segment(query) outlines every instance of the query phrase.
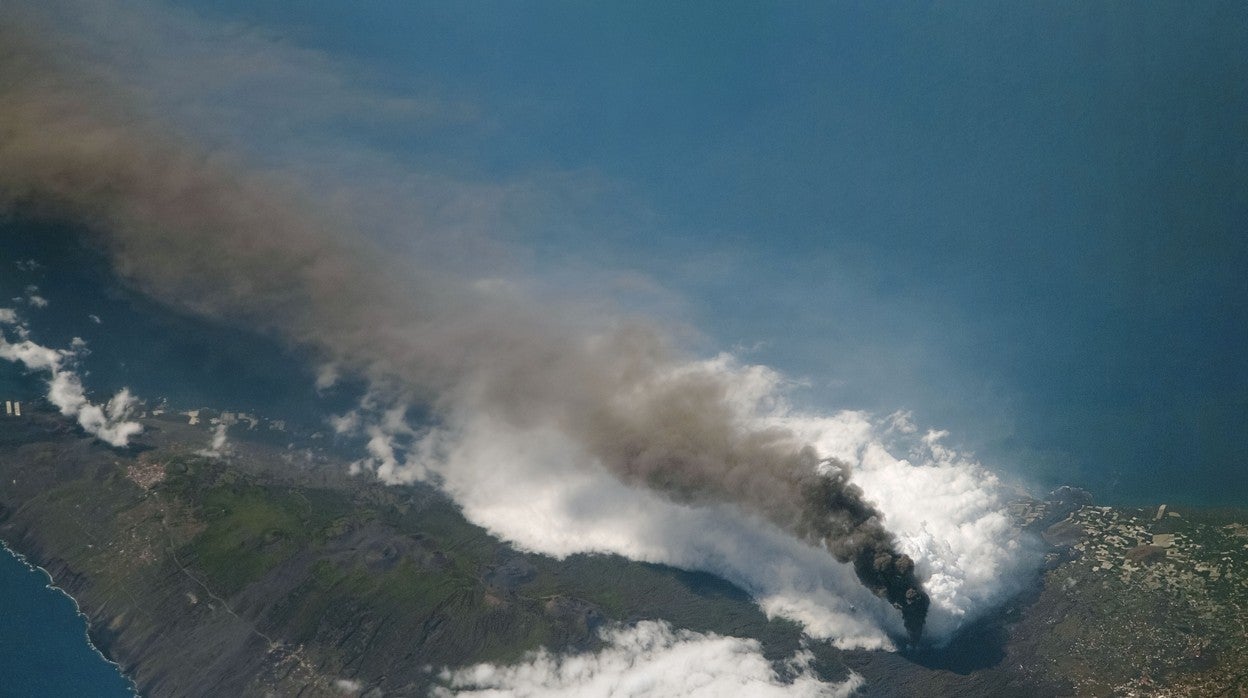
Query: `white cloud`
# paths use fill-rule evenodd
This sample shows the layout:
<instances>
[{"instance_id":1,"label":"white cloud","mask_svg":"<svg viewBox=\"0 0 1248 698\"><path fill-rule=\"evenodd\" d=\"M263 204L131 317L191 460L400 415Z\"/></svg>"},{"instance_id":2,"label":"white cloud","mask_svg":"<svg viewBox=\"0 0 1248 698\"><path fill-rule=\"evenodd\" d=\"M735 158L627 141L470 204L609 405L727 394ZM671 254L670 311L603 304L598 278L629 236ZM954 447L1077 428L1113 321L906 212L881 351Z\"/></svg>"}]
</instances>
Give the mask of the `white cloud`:
<instances>
[{"instance_id":1,"label":"white cloud","mask_svg":"<svg viewBox=\"0 0 1248 698\"><path fill-rule=\"evenodd\" d=\"M9 308L0 308L0 324L13 324L17 322L16 310Z\"/></svg>"},{"instance_id":2,"label":"white cloud","mask_svg":"<svg viewBox=\"0 0 1248 698\"><path fill-rule=\"evenodd\" d=\"M39 345L28 339L15 343L11 343L0 334L0 357L12 362L22 363L29 370L55 372L59 370L63 355L60 351Z\"/></svg>"},{"instance_id":3,"label":"white cloud","mask_svg":"<svg viewBox=\"0 0 1248 698\"><path fill-rule=\"evenodd\" d=\"M968 621L1018 590L1021 584L1036 568L1040 556L1031 539L1019 536L1005 511L1007 487L975 462L940 443L945 433L928 431L910 451L910 459L897 458L878 440L864 446L854 478L885 515L888 527L898 535L901 549L915 560L918 572L934 602L926 632L937 637L948 637Z\"/></svg>"},{"instance_id":4,"label":"white cloud","mask_svg":"<svg viewBox=\"0 0 1248 698\"><path fill-rule=\"evenodd\" d=\"M337 416L331 416L328 421L335 434L349 434L358 431L360 427L360 416L358 411L353 410L343 415Z\"/></svg>"},{"instance_id":5,"label":"white cloud","mask_svg":"<svg viewBox=\"0 0 1248 698\"><path fill-rule=\"evenodd\" d=\"M914 423L913 418L913 413L908 410L898 410L891 414L886 419L886 428L889 433L913 434L917 431L917 427Z\"/></svg>"},{"instance_id":6,"label":"white cloud","mask_svg":"<svg viewBox=\"0 0 1248 698\"><path fill-rule=\"evenodd\" d=\"M129 419L134 415L139 402L126 388L117 393L103 406L91 403L86 397L79 376L71 370L55 370L49 382L48 398L65 416L76 417L81 428L114 447L125 447L130 439L143 431L142 425Z\"/></svg>"},{"instance_id":7,"label":"white cloud","mask_svg":"<svg viewBox=\"0 0 1248 698\"><path fill-rule=\"evenodd\" d=\"M25 288L26 294L26 302L33 307L38 308L48 307L49 303L44 297L38 295L39 289L36 285L30 285Z\"/></svg>"},{"instance_id":8,"label":"white cloud","mask_svg":"<svg viewBox=\"0 0 1248 698\"><path fill-rule=\"evenodd\" d=\"M796 619L812 637L829 639L842 648L894 648L891 637L903 636L900 613L860 585L850 566L729 504L685 506L652 491L624 485L557 428L514 427L488 417L483 410L463 409L435 429L416 431L402 422L403 406L383 410L374 404L355 411L342 424L367 433L369 456L354 465L390 483L434 480L460 504L467 518L520 548L559 557L582 552L603 552L717 574L745 589L769 615ZM729 398L755 428L781 425L815 447L821 457L837 457L852 467L854 480L883 514L902 551L912 556L932 601L924 637L937 642L949 639L956 630L1016 590L1037 560L1005 516L1006 487L979 464L942 444L940 431L919 435L907 415L895 414L877 422L865 413L848 411L825 415L795 411L785 398L786 380L765 367L739 365L723 356L698 365L722 373L735 391Z\"/></svg>"},{"instance_id":9,"label":"white cloud","mask_svg":"<svg viewBox=\"0 0 1248 698\"><path fill-rule=\"evenodd\" d=\"M447 186L472 205L429 206L449 213L428 214L412 202L440 204L440 198L418 193L441 181L408 171L374 153L312 160L288 183L174 146L152 145L142 119L120 125L87 109L83 119L61 119L56 128L23 112L14 118L32 145L8 187L69 198L85 209L111 212L122 265L168 302L200 312L268 318L294 342L318 344L333 358L368 376L391 375L431 402L441 427L417 431L404 423L401 399L389 411L367 410L368 455L353 466L393 483L435 479L460 503L468 517L522 547L555 555L597 550L718 573L748 590L768 612L798 619L813 634L847 646L886 647L901 630L897 612L859 585L847 565L730 505L688 506L619 482L634 450L653 450L657 476L702 471L658 468L691 443L695 461L722 458L704 447L732 441L742 426L774 424L805 432L824 457L840 457L859 471L856 476L934 586L931 627L947 633L1010 587L1018 548L1000 526L1000 484L932 438L920 445L925 459L903 460L876 423L856 412L820 415L797 413L784 400L782 378L763 367L738 366L726 356L698 366L667 355L662 338L647 330L614 333L599 346L580 347L581 324L598 328L600 317L577 318L529 299L460 288L460 278L489 278L497 261L481 262L480 250L507 250L509 245L477 240L474 231L508 219L509 188ZM145 29L185 27L183 15L138 24L117 21L107 6L63 15L78 19L86 33L145 40L110 63L78 59L81 70L100 63L101 78L141 74L146 61L170 67L145 84L178 89L136 90L159 100L202 82L179 79L190 74L226 79L213 93L229 98L234 73L210 68L235 65L242 55L265 80L245 84L287 86L293 77L318 104L329 104L334 124L346 103L367 111L378 104L355 93L352 80L317 79L315 55L288 61L246 35L236 51L240 43L218 33L188 74L183 61L151 61L153 56L196 54L182 39L192 33ZM359 246L352 230L377 228L405 241L413 227L422 229L421 264L377 265L366 251L355 259L324 242L337 222L355 220L354 212L374 211L342 234L350 250ZM709 429L691 441L656 408L682 405L692 387L705 392L671 415L693 421L714 409ZM334 192L331 216L281 202L306 182L311 191ZM51 87L55 114L76 113L76 94L93 73ZM122 181L126 186L66 191L63 173L80 169L95 181ZM753 451L747 448L733 466L734 482L768 485L779 478L750 477ZM187 190L201 192L203 204L188 208L165 205ZM77 141L83 123L116 138ZM691 366L707 380L671 381L671 375ZM339 178L322 173L333 171L369 170L372 175ZM719 403L720 388L735 390L731 407ZM456 274L456 263L474 269L471 277ZM592 452L617 469L610 475ZM102 46L133 46L115 39Z\"/></svg>"},{"instance_id":10,"label":"white cloud","mask_svg":"<svg viewBox=\"0 0 1248 698\"><path fill-rule=\"evenodd\" d=\"M328 390L337 384L340 378L340 374L338 366L332 363L320 365L317 371L315 382L315 386L318 391Z\"/></svg>"},{"instance_id":11,"label":"white cloud","mask_svg":"<svg viewBox=\"0 0 1248 698\"><path fill-rule=\"evenodd\" d=\"M354 695L359 693L363 686L357 681L349 679L337 679L334 683L335 687L342 693L346 695Z\"/></svg>"},{"instance_id":12,"label":"white cloud","mask_svg":"<svg viewBox=\"0 0 1248 698\"><path fill-rule=\"evenodd\" d=\"M195 452L199 455L212 458L222 458L230 453L230 448L228 440L226 424L218 424L213 433L209 447Z\"/></svg>"},{"instance_id":13,"label":"white cloud","mask_svg":"<svg viewBox=\"0 0 1248 698\"><path fill-rule=\"evenodd\" d=\"M27 370L49 373L47 399L67 417L75 417L82 428L99 439L115 447L125 447L131 438L143 431L142 425L132 419L139 402L127 389L122 389L102 406L91 403L87 398L80 378L77 373L64 365L75 356L75 351L85 351L85 343L80 340L73 344L74 350L57 350L37 344L30 339L24 326L19 326L17 331L22 340L13 344L0 330L0 358L23 365Z\"/></svg>"},{"instance_id":14,"label":"white cloud","mask_svg":"<svg viewBox=\"0 0 1248 698\"><path fill-rule=\"evenodd\" d=\"M607 646L599 652L558 656L544 650L529 655L524 662L511 666L483 664L454 671L444 670L440 676L445 686L435 689L434 696L548 697L605 698L717 698L721 696L750 696L754 698L834 698L852 695L865 683L857 673L840 683L823 682L810 671L811 654L802 651L785 663L792 680L782 678L778 669L765 659L756 640L672 629L666 622L642 621L633 626L599 631Z\"/></svg>"}]
</instances>

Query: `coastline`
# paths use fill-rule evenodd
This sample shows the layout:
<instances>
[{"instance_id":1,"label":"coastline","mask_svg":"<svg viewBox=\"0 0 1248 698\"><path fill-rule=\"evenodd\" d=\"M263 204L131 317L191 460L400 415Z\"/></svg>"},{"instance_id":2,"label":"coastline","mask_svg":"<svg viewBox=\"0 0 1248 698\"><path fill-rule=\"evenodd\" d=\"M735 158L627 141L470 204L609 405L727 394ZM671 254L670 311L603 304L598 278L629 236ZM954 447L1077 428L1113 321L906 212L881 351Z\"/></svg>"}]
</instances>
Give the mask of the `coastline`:
<instances>
[{"instance_id":1,"label":"coastline","mask_svg":"<svg viewBox=\"0 0 1248 698\"><path fill-rule=\"evenodd\" d=\"M141 698L141 694L133 677L126 673L123 667L107 655L95 642L90 634L91 626L90 618L84 613L78 600L57 584L51 573L46 569L30 560L26 555L10 546L6 540L0 538L0 549L13 557L29 570L41 573L46 580L45 588L58 593L73 603L76 614L83 624L83 637L88 647L103 661L114 668L127 684L131 695L135 698Z\"/></svg>"},{"instance_id":2,"label":"coastline","mask_svg":"<svg viewBox=\"0 0 1248 698\"><path fill-rule=\"evenodd\" d=\"M535 646L570 647L586 640L600 622L644 615L798 646L797 630L770 623L747 594L677 571L603 556L558 561L511 551L464 520L442 497L351 480L343 468L289 469L279 447L240 439L229 462L186 455L203 442L203 432L180 421L152 421L150 451L119 453L64 429L32 430L0 445L0 505L5 550L44 578L26 578L27 589L54 587L85 617L87 643L122 679L114 695L198 695L207 684L218 694L340 696L339 680L359 682L363 689L414 694L435 682L424 666L458 666L476 661L509 662ZM1009 508L1014 525L1051 545L1033 593L1008 601L948 649L922 653L843 651L815 643L820 660L863 676L876 692L889 695L1065 695L1128 687L1156 663L1170 673L1167 685L1205 690L1238 683L1243 649L1239 610L1228 604L1248 583L1241 551L1248 540L1248 518L1172 505L1158 518L1159 502L1138 510L1094 505L1090 493L1064 486L1044 500L1020 499ZM59 636L75 645L83 628L61 610ZM154 464L164 472L158 493L147 492ZM235 571L258 560L264 565L239 582ZM1150 614L1159 608L1187 624L1166 624ZM208 504L231 515L213 519L202 515ZM1081 618L1055 633L1052 618ZM283 547L290 553L266 561L260 554ZM111 652L128 661L132 676L108 657ZM241 515L263 522L238 529ZM1079 644L1071 660L1068 641Z\"/></svg>"}]
</instances>

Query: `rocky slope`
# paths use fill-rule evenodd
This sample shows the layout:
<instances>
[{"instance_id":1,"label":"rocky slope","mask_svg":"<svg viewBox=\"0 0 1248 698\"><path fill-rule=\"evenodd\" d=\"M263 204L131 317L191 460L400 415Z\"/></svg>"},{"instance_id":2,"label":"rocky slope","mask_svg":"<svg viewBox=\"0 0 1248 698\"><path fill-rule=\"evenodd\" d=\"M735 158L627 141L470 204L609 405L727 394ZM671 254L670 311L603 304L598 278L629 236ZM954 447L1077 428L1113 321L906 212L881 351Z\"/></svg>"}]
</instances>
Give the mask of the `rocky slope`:
<instances>
[{"instance_id":1,"label":"rocky slope","mask_svg":"<svg viewBox=\"0 0 1248 698\"><path fill-rule=\"evenodd\" d=\"M465 521L452 504L429 488L389 487L347 476L345 463L320 441L240 423L228 457L204 454L212 414L151 416L137 448L110 449L81 434L55 414L37 408L0 426L0 538L46 568L89 614L92 638L151 696L247 695L426 695L443 667L517 660L541 646L560 651L595 648L600 624L658 617L691 630L759 638L769 658L790 657L803 641L798 626L765 617L746 594L715 577L603 556L576 556L561 561L517 552ZM810 643L820 675L835 680L855 670L867 680L863 695L1248 695L1248 520L1239 513L1097 507L1080 491L1065 489L1043 501L1021 500L1012 511L1020 527L1035 532L1049 547L1048 565L1032 589L968 630L948 647L907 654L838 651L825 643Z\"/></svg>"}]
</instances>

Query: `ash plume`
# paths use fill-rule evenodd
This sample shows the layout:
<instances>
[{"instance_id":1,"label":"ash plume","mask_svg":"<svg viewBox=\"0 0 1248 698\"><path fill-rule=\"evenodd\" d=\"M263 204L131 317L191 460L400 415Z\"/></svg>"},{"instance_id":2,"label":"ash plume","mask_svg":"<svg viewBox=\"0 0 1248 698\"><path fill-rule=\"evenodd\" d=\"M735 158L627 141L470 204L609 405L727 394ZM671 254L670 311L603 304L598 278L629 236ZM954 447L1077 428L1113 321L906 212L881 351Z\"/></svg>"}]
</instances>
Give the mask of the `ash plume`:
<instances>
[{"instance_id":1,"label":"ash plume","mask_svg":"<svg viewBox=\"0 0 1248 698\"><path fill-rule=\"evenodd\" d=\"M920 639L931 601L915 574L914 562L910 557L897 551L894 537L883 527L881 515L863 499L861 488L848 481L848 466L831 461L827 465L830 472L810 483L805 492L807 507L802 529L806 536L822 542L838 561L852 563L857 577L867 587L901 611L905 627L913 643Z\"/></svg>"},{"instance_id":2,"label":"ash plume","mask_svg":"<svg viewBox=\"0 0 1248 698\"><path fill-rule=\"evenodd\" d=\"M20 22L5 22L0 44L0 209L69 220L84 226L111 257L118 273L140 289L179 308L273 334L363 376L378 389L428 406L436 416L481 414L517 429L554 429L617 478L689 505L729 503L828 550L839 561L852 564L859 581L900 610L912 641L919 639L929 602L909 558L900 552L880 513L850 480L846 465L820 462L813 448L787 428L759 426L734 399L737 378L690 360L652 323L584 317L574 304L528 298L408 260L402 265L369 248L365 232L324 205L289 172L252 172L225 154L201 150L132 106L118 76L88 71L65 46L34 45ZM420 221L413 221L411 235L423 235Z\"/></svg>"}]
</instances>

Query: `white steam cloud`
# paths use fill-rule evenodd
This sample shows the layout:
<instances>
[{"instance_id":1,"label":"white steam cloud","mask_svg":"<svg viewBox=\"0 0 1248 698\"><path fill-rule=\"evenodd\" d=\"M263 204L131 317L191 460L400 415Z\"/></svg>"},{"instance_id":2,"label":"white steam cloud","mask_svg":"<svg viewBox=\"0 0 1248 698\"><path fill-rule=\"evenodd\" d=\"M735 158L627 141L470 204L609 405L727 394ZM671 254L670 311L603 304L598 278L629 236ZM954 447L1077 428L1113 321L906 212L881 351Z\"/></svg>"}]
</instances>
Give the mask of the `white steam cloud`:
<instances>
[{"instance_id":1,"label":"white steam cloud","mask_svg":"<svg viewBox=\"0 0 1248 698\"><path fill-rule=\"evenodd\" d=\"M511 666L483 664L455 671L445 671L439 676L445 685L434 690L436 697L463 696L574 698L718 698L722 696L749 696L753 698L844 698L855 693L865 682L855 673L840 684L822 681L810 671L811 654L801 651L787 662L785 678L763 656L758 641L673 629L664 622L642 621L633 626L601 630L600 637L608 645L599 652L559 656L543 650L530 655L524 662Z\"/></svg>"},{"instance_id":2,"label":"white steam cloud","mask_svg":"<svg viewBox=\"0 0 1248 698\"><path fill-rule=\"evenodd\" d=\"M0 32L0 207L84 222L122 276L167 304L275 335L314 352L322 365L336 367L317 380L327 390L340 370L374 387L358 410L335 421L335 430L367 437L366 455L352 466L394 484L427 480L445 488L472 520L521 547L555 556L597 550L719 574L741 585L770 613L799 620L809 633L847 647L893 647L892 637L943 639L1015 588L1030 559L1005 521L1002 485L978 465L943 446L939 432L922 435L902 414L880 424L860 413L812 414L788 406L783 378L763 367L741 365L728 355L704 362L688 355L658 322L615 317L591 301L533 297L524 282L497 281L495 270L446 266L436 251L463 247L462 240L417 211L378 236L415 238L420 257L395 258L372 246L362 228L385 227L384 217L356 222L360 208L407 211L424 196L420 172L388 178L398 183L358 199L355 186L324 192L292 171L256 172L228 153L206 151L142 110L142 102L163 90L132 84L146 67L131 62L172 50L154 69L156 86L199 83L169 76L184 59L138 16L119 23L97 9L82 21L100 20L107 37L99 51L81 51L81 42L48 39L52 26L20 15ZM51 372L63 411L122 444L138 425L125 420L132 398L125 392L101 409L87 404L76 375L61 368L62 353L5 342L14 359ZM212 38L220 44L193 42L195 66L236 54L228 32L161 15L154 26ZM243 33L246 53L263 56L267 74L280 76L327 68L300 55L294 72L280 66L289 52L258 50L264 39ZM415 424L406 417L417 406L427 418ZM107 53L109 46L134 46L120 57ZM137 27L125 42L110 33ZM333 77L316 85L349 85Z\"/></svg>"},{"instance_id":3,"label":"white steam cloud","mask_svg":"<svg viewBox=\"0 0 1248 698\"><path fill-rule=\"evenodd\" d=\"M0 324L14 325L20 341L10 342L6 332L0 328L0 358L23 365L27 370L49 373L47 398L64 416L74 417L83 429L97 438L115 447L126 447L130 439L143 431L142 425L131 420L140 402L124 387L103 405L94 404L87 399L80 377L75 371L66 367L66 363L77 355L74 350L58 350L37 344L29 339L29 333L25 325L15 325L17 317L13 311L0 308ZM79 350L85 350L84 343L77 339L74 345Z\"/></svg>"}]
</instances>

